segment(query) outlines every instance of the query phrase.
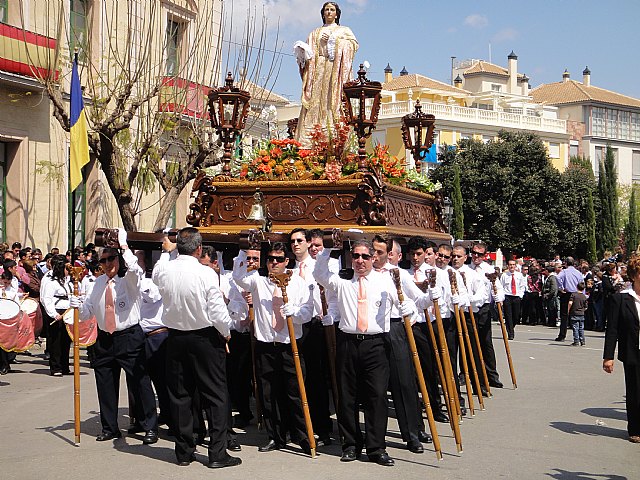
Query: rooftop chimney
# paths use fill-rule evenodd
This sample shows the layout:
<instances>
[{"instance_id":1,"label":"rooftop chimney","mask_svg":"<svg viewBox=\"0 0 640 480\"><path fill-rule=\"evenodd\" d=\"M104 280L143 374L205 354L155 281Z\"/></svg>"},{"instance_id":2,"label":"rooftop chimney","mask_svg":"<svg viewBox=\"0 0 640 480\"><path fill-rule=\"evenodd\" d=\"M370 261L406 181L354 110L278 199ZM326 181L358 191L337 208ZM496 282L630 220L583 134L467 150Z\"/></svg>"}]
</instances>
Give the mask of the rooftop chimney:
<instances>
[{"instance_id":1,"label":"rooftop chimney","mask_svg":"<svg viewBox=\"0 0 640 480\"><path fill-rule=\"evenodd\" d=\"M460 76L461 75L457 75L455 79L454 80L454 86L458 88L462 88L463 80Z\"/></svg>"},{"instance_id":2,"label":"rooftop chimney","mask_svg":"<svg viewBox=\"0 0 640 480\"><path fill-rule=\"evenodd\" d=\"M384 83L386 83L390 82L393 78L392 74L393 72L392 68L391 68L389 62L387 66L384 70L384 79L385 77Z\"/></svg>"},{"instance_id":3,"label":"rooftop chimney","mask_svg":"<svg viewBox=\"0 0 640 480\"><path fill-rule=\"evenodd\" d=\"M570 74L568 70L566 68L562 76L563 80L563 82L568 82L570 79Z\"/></svg>"},{"instance_id":4,"label":"rooftop chimney","mask_svg":"<svg viewBox=\"0 0 640 480\"><path fill-rule=\"evenodd\" d=\"M516 94L517 86L517 61L518 57L512 50L508 57L508 73L509 77L508 82L508 93L512 94Z\"/></svg>"},{"instance_id":5,"label":"rooftop chimney","mask_svg":"<svg viewBox=\"0 0 640 480\"><path fill-rule=\"evenodd\" d=\"M403 68L400 73L400 76L405 76L409 74L409 72L405 69L407 68L403 66Z\"/></svg>"},{"instance_id":6,"label":"rooftop chimney","mask_svg":"<svg viewBox=\"0 0 640 480\"><path fill-rule=\"evenodd\" d=\"M521 84L522 94L523 95L525 96L529 94L529 78L525 75L527 74L523 74L523 76L521 80Z\"/></svg>"},{"instance_id":7,"label":"rooftop chimney","mask_svg":"<svg viewBox=\"0 0 640 480\"><path fill-rule=\"evenodd\" d=\"M591 73L588 67L588 66L584 69L583 74L583 85L589 87L590 85L590 75Z\"/></svg>"}]
</instances>

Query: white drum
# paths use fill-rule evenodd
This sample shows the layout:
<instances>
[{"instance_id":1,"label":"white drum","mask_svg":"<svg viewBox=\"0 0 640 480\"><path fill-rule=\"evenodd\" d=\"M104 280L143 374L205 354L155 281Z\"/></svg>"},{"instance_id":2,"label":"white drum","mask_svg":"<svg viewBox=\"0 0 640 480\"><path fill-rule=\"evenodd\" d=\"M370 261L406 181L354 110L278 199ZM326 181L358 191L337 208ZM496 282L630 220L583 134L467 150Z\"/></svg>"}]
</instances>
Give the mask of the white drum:
<instances>
[{"instance_id":1,"label":"white drum","mask_svg":"<svg viewBox=\"0 0 640 480\"><path fill-rule=\"evenodd\" d=\"M31 298L25 298L20 305L20 309L28 315L36 314L35 313L38 308L38 302L35 300Z\"/></svg>"},{"instance_id":2,"label":"white drum","mask_svg":"<svg viewBox=\"0 0 640 480\"><path fill-rule=\"evenodd\" d=\"M12 320L16 318L20 313L20 305L16 302L12 300L4 298L0 298L0 321L7 320Z\"/></svg>"}]
</instances>

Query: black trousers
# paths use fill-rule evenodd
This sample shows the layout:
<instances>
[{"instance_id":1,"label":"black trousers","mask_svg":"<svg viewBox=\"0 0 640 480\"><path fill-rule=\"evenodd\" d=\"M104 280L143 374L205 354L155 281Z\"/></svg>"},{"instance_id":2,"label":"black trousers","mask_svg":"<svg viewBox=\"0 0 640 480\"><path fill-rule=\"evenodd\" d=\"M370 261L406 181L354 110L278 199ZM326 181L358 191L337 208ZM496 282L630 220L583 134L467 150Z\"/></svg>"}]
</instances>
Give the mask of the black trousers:
<instances>
[{"instance_id":1,"label":"black trousers","mask_svg":"<svg viewBox=\"0 0 640 480\"><path fill-rule=\"evenodd\" d=\"M47 350L50 356L49 359L50 372L53 374L59 372L65 374L70 373L70 363L69 359L71 340L66 330L64 322L62 320L51 323L53 319L47 315L43 308L43 323L48 324L47 343Z\"/></svg>"},{"instance_id":2,"label":"black trousers","mask_svg":"<svg viewBox=\"0 0 640 480\"><path fill-rule=\"evenodd\" d=\"M127 329L110 334L99 329L96 343L90 347L92 351L91 360L91 365L94 370L103 432L117 433L119 429L118 424L118 408L120 377L121 370L124 370L134 398L140 399L140 405L136 407L136 418L145 431L157 430L156 402L150 379L146 371L145 350L145 336L140 326L136 325Z\"/></svg>"},{"instance_id":3,"label":"black trousers","mask_svg":"<svg viewBox=\"0 0 640 480\"><path fill-rule=\"evenodd\" d=\"M626 398L626 405L628 424L628 432L629 436L640 436L640 365L627 365L625 362L624 367Z\"/></svg>"},{"instance_id":4,"label":"black trousers","mask_svg":"<svg viewBox=\"0 0 640 480\"><path fill-rule=\"evenodd\" d=\"M171 415L169 397L166 382L166 341L168 337L168 331L146 336L145 349L147 370L155 390L162 419L171 427Z\"/></svg>"},{"instance_id":5,"label":"black trousers","mask_svg":"<svg viewBox=\"0 0 640 480\"><path fill-rule=\"evenodd\" d=\"M227 356L227 380L230 398L232 406L236 408L240 416L244 419L248 420L253 417L250 407L250 399L252 395L252 378L251 337L249 332L242 333L232 330L229 345L230 352Z\"/></svg>"},{"instance_id":6,"label":"black trousers","mask_svg":"<svg viewBox=\"0 0 640 480\"><path fill-rule=\"evenodd\" d=\"M404 442L419 442L418 434L421 425L424 431L424 423L422 419L421 410L417 394L418 390L415 371L403 321L399 319L395 322L392 318L390 326L389 339L390 346L389 351L389 359L390 375L389 388L391 392L397 422Z\"/></svg>"},{"instance_id":7,"label":"black trousers","mask_svg":"<svg viewBox=\"0 0 640 480\"><path fill-rule=\"evenodd\" d=\"M300 351L305 360L306 375L305 380L305 385L314 432L322 438L329 436L333 429L330 413L329 400L329 371L324 329L321 321L313 320L303 324L303 335L299 344Z\"/></svg>"},{"instance_id":8,"label":"black trousers","mask_svg":"<svg viewBox=\"0 0 640 480\"><path fill-rule=\"evenodd\" d=\"M455 317L452 316L443 318L442 319L447 345L449 355L455 382L454 382L462 405L465 404L460 392L460 386L458 381L458 367L457 362L459 345L457 327Z\"/></svg>"},{"instance_id":9,"label":"black trousers","mask_svg":"<svg viewBox=\"0 0 640 480\"><path fill-rule=\"evenodd\" d=\"M337 380L340 398L337 417L339 427L343 440L343 451L350 448L361 450L363 441L359 418L359 405L363 404L366 436L364 441L367 454L372 455L382 454L387 446L385 440L388 418L386 393L389 380L389 365L388 361L389 341L387 334L369 335L357 335L340 332L337 337Z\"/></svg>"},{"instance_id":10,"label":"black trousers","mask_svg":"<svg viewBox=\"0 0 640 480\"><path fill-rule=\"evenodd\" d=\"M428 329L427 323L415 323L412 327L422 370L424 376L430 403L433 411L441 411L443 405L441 396L438 387L439 379L437 365L435 357L437 353L434 350ZM432 324L437 339L436 325ZM421 416L419 427L425 428L422 426L423 421Z\"/></svg>"},{"instance_id":11,"label":"black trousers","mask_svg":"<svg viewBox=\"0 0 640 480\"><path fill-rule=\"evenodd\" d=\"M173 426L175 430L175 452L178 461L189 461L195 450L193 407L193 399L199 393L202 406L209 421L208 428L210 439L208 450L209 462L227 459L226 447L228 416L228 395L226 381L225 357L226 353L225 346L226 342L215 328L210 327L202 329L189 331L170 330L167 341L166 362L167 385L171 409Z\"/></svg>"},{"instance_id":12,"label":"black trousers","mask_svg":"<svg viewBox=\"0 0 640 480\"><path fill-rule=\"evenodd\" d=\"M491 305L488 303L483 305L475 315L479 339L484 361L485 368L490 382L499 382L499 376L497 370L495 351L493 344L491 326ZM472 344L477 365L480 365L479 355L474 341Z\"/></svg>"},{"instance_id":13,"label":"black trousers","mask_svg":"<svg viewBox=\"0 0 640 480\"><path fill-rule=\"evenodd\" d=\"M560 328L558 338L565 339L569 323L568 306L569 301L571 296L571 292L560 293Z\"/></svg>"},{"instance_id":14,"label":"black trousers","mask_svg":"<svg viewBox=\"0 0 640 480\"><path fill-rule=\"evenodd\" d=\"M287 432L291 433L291 440L297 443L307 439L307 435L294 361L290 344L278 343L269 343L257 341L255 347L257 376L261 394L264 420L268 436L278 444L285 445ZM300 357L301 366L304 376L305 370L304 358Z\"/></svg>"},{"instance_id":15,"label":"black trousers","mask_svg":"<svg viewBox=\"0 0 640 480\"><path fill-rule=\"evenodd\" d=\"M506 295L503 305L503 311L509 338L514 338L514 329L516 324L519 320L520 316L521 305L521 301L520 297L513 295Z\"/></svg>"}]
</instances>

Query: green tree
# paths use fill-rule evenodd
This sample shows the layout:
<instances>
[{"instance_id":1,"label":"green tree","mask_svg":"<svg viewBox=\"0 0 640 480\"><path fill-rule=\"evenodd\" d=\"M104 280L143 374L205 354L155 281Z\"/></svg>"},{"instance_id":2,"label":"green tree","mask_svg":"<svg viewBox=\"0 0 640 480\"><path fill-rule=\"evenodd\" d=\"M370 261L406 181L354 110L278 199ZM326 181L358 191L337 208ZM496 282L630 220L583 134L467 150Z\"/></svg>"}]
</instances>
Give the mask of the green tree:
<instances>
[{"instance_id":1,"label":"green tree","mask_svg":"<svg viewBox=\"0 0 640 480\"><path fill-rule=\"evenodd\" d=\"M600 207L600 215L598 215L597 230L597 246L598 254L601 258L611 243L610 234L612 229L610 209L609 208L610 204L608 200L608 183L606 180L606 173L603 162L599 161L599 173L597 190Z\"/></svg>"},{"instance_id":2,"label":"green tree","mask_svg":"<svg viewBox=\"0 0 640 480\"><path fill-rule=\"evenodd\" d=\"M456 163L454 166L454 173L452 193L453 218L450 232L454 239L464 239L464 223L463 200L460 182L460 167Z\"/></svg>"},{"instance_id":3,"label":"green tree","mask_svg":"<svg viewBox=\"0 0 640 480\"><path fill-rule=\"evenodd\" d=\"M593 192L589 191L587 195L587 246L586 259L592 264L597 261L596 229L596 217L593 196Z\"/></svg>"},{"instance_id":4,"label":"green tree","mask_svg":"<svg viewBox=\"0 0 640 480\"><path fill-rule=\"evenodd\" d=\"M601 255L608 250L613 252L618 245L620 230L617 184L617 174L615 164L615 160L613 149L608 145L606 150L605 161L600 163L600 168L598 186L598 194L601 206L601 210L599 218L598 230L600 241L599 251Z\"/></svg>"},{"instance_id":5,"label":"green tree","mask_svg":"<svg viewBox=\"0 0 640 480\"><path fill-rule=\"evenodd\" d=\"M627 256L630 256L638 247L638 227L637 208L635 194L635 189L632 189L629 201L628 220L625 230L625 243Z\"/></svg>"}]
</instances>

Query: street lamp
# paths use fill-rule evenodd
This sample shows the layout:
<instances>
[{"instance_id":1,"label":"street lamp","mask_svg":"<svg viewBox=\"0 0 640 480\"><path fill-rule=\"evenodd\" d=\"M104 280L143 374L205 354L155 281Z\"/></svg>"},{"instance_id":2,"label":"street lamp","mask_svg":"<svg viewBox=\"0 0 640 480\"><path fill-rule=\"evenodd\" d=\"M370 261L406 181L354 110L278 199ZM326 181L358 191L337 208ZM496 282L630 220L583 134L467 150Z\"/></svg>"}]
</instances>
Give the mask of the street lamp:
<instances>
[{"instance_id":1,"label":"street lamp","mask_svg":"<svg viewBox=\"0 0 640 480\"><path fill-rule=\"evenodd\" d=\"M361 63L358 72L358 78L344 84L343 89L343 101L344 113L347 123L353 127L358 137L359 144L358 157L358 169L361 173L367 170L365 142L375 128L378 118L380 107L380 101L382 86L380 82L375 82L369 81L366 77L366 71Z\"/></svg>"},{"instance_id":2,"label":"street lamp","mask_svg":"<svg viewBox=\"0 0 640 480\"><path fill-rule=\"evenodd\" d=\"M435 124L435 116L431 114L426 114L422 112L422 107L418 98L415 105L415 111L402 117L402 135L405 148L411 152L414 159L416 172L420 173L421 168L421 164L433 143L433 139Z\"/></svg>"},{"instance_id":3,"label":"street lamp","mask_svg":"<svg viewBox=\"0 0 640 480\"><path fill-rule=\"evenodd\" d=\"M233 77L229 71L225 80L225 86L212 89L209 93L209 109L211 120L211 124L220 138L224 145L223 163L222 174L229 177L231 171L230 164L232 156L231 152L237 137L244 128L249 109L249 101L251 97L248 91L241 90L233 85Z\"/></svg>"},{"instance_id":4,"label":"street lamp","mask_svg":"<svg viewBox=\"0 0 640 480\"><path fill-rule=\"evenodd\" d=\"M444 216L443 220L448 232L451 226L453 215L453 205L451 199L448 197L444 197L443 203L444 207L443 210L443 216Z\"/></svg>"}]
</instances>

